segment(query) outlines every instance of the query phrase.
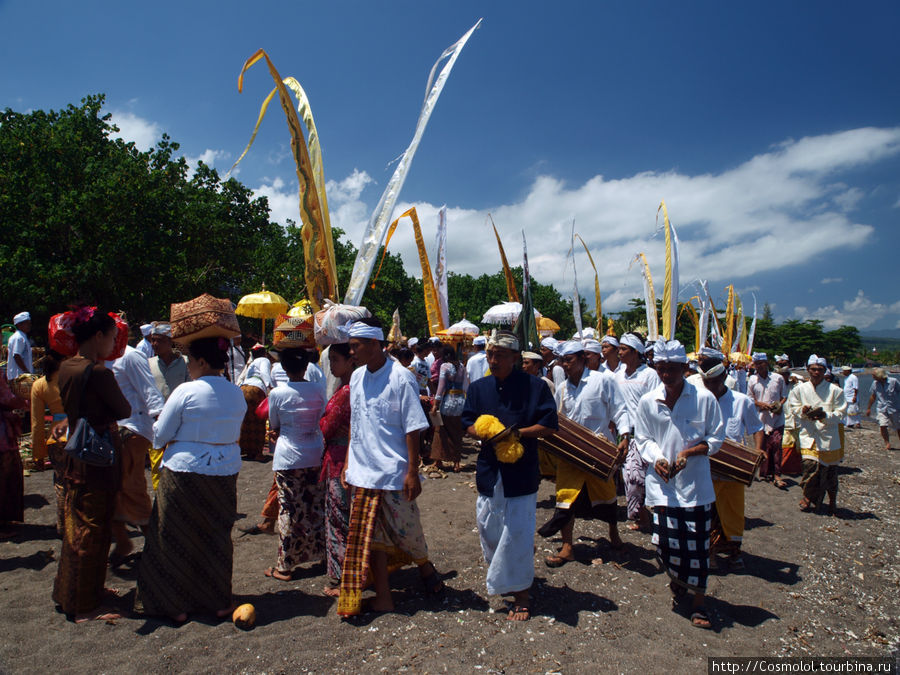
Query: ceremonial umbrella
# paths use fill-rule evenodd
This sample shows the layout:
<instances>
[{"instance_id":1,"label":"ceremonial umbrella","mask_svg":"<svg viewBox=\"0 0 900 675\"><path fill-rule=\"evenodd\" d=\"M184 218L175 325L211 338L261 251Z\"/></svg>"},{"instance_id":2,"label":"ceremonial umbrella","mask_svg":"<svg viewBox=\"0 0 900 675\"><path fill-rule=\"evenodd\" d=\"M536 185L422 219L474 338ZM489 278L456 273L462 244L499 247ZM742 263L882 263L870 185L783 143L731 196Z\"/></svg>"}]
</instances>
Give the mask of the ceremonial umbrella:
<instances>
[{"instance_id":1,"label":"ceremonial umbrella","mask_svg":"<svg viewBox=\"0 0 900 675\"><path fill-rule=\"evenodd\" d=\"M462 320L450 326L446 329L440 332L446 335L469 335L476 336L480 333L480 329L474 324L463 318Z\"/></svg>"},{"instance_id":2,"label":"ceremonial umbrella","mask_svg":"<svg viewBox=\"0 0 900 675\"><path fill-rule=\"evenodd\" d=\"M537 319L537 329L541 337L546 337L550 336L557 331L560 330L560 326L554 321L548 317L542 316Z\"/></svg>"},{"instance_id":3,"label":"ceremonial umbrella","mask_svg":"<svg viewBox=\"0 0 900 675\"><path fill-rule=\"evenodd\" d=\"M299 318L310 316L313 315L311 303L307 300L300 300L293 305L287 313L287 316Z\"/></svg>"},{"instance_id":4,"label":"ceremonial umbrella","mask_svg":"<svg viewBox=\"0 0 900 675\"><path fill-rule=\"evenodd\" d=\"M503 302L498 305L493 306L486 312L482 318L482 323L505 324L513 324L518 317L522 310L522 304L518 302ZM542 315L535 308L534 312L536 318Z\"/></svg>"},{"instance_id":5,"label":"ceremonial umbrella","mask_svg":"<svg viewBox=\"0 0 900 675\"><path fill-rule=\"evenodd\" d=\"M262 319L262 335L261 342L265 345L265 319L274 318L281 314L285 314L291 305L282 297L265 289L265 284L262 284L262 291L244 296L239 301L235 310L235 314Z\"/></svg>"}]
</instances>

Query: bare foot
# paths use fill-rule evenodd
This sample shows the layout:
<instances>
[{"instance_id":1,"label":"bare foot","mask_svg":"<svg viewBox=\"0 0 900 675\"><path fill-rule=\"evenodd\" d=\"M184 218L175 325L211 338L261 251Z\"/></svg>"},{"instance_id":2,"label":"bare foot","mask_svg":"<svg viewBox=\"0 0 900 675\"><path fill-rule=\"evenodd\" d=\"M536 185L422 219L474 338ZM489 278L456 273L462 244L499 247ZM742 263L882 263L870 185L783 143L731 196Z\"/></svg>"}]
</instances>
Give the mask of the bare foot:
<instances>
[{"instance_id":1,"label":"bare foot","mask_svg":"<svg viewBox=\"0 0 900 675\"><path fill-rule=\"evenodd\" d=\"M181 614L169 616L170 620L177 624L182 624L186 622L188 617L186 613L181 613Z\"/></svg>"},{"instance_id":2,"label":"bare foot","mask_svg":"<svg viewBox=\"0 0 900 675\"><path fill-rule=\"evenodd\" d=\"M507 620L512 621L526 621L530 619L531 614L529 590L525 590L513 594L513 602L508 612Z\"/></svg>"},{"instance_id":3,"label":"bare foot","mask_svg":"<svg viewBox=\"0 0 900 675\"><path fill-rule=\"evenodd\" d=\"M220 618L230 617L234 611L236 606L233 602L229 607L216 611L216 617L222 619Z\"/></svg>"},{"instance_id":4,"label":"bare foot","mask_svg":"<svg viewBox=\"0 0 900 675\"><path fill-rule=\"evenodd\" d=\"M74 619L75 623L83 623L94 620L109 621L117 620L123 618L122 615L110 609L101 607L91 612L76 615Z\"/></svg>"},{"instance_id":5,"label":"bare foot","mask_svg":"<svg viewBox=\"0 0 900 675\"><path fill-rule=\"evenodd\" d=\"M292 575L290 571L284 571L278 570L273 567L269 567L264 571L264 575L269 577L283 581L289 581L292 579Z\"/></svg>"},{"instance_id":6,"label":"bare foot","mask_svg":"<svg viewBox=\"0 0 900 675\"><path fill-rule=\"evenodd\" d=\"M365 609L367 612L384 613L394 612L394 605L392 600L390 597L386 600L380 600L377 596L371 599L371 601L366 604Z\"/></svg>"},{"instance_id":7,"label":"bare foot","mask_svg":"<svg viewBox=\"0 0 900 675\"><path fill-rule=\"evenodd\" d=\"M340 589L341 588L329 585L326 585L323 589L323 594L328 597L335 597L335 598L340 596Z\"/></svg>"}]
</instances>

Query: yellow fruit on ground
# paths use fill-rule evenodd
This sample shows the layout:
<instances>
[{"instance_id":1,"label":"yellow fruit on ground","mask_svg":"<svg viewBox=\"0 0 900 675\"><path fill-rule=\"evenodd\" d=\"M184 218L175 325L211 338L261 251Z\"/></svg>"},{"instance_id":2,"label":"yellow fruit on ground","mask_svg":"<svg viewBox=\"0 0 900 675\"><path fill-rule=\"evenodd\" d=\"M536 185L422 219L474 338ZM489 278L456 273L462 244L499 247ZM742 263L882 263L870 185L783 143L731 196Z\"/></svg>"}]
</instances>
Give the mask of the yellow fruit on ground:
<instances>
[{"instance_id":1,"label":"yellow fruit on ground","mask_svg":"<svg viewBox=\"0 0 900 675\"><path fill-rule=\"evenodd\" d=\"M252 604L246 603L236 608L233 613L232 618L234 625L239 628L244 630L248 630L254 628L256 617L255 609Z\"/></svg>"}]
</instances>

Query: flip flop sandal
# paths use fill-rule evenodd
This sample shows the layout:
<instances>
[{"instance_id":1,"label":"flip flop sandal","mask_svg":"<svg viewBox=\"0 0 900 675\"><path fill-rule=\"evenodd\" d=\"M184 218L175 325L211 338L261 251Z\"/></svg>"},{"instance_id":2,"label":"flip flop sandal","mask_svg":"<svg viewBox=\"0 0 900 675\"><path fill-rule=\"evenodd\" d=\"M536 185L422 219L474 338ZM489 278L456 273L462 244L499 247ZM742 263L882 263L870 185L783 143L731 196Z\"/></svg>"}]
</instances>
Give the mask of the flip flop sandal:
<instances>
[{"instance_id":1,"label":"flip flop sandal","mask_svg":"<svg viewBox=\"0 0 900 675\"><path fill-rule=\"evenodd\" d=\"M571 559L559 556L550 556L544 560L546 566L550 568L559 568L570 562L573 562L573 559Z\"/></svg>"},{"instance_id":2,"label":"flip flop sandal","mask_svg":"<svg viewBox=\"0 0 900 675\"><path fill-rule=\"evenodd\" d=\"M507 619L511 621L528 621L531 617L531 613L530 606L524 605L511 605L509 608L509 613ZM515 614L525 614L525 619L514 619L511 617Z\"/></svg>"},{"instance_id":3,"label":"flip flop sandal","mask_svg":"<svg viewBox=\"0 0 900 675\"><path fill-rule=\"evenodd\" d=\"M440 575L432 563L432 570L430 574L420 577L421 581L425 588L426 592L430 595L436 596L442 594L446 588Z\"/></svg>"},{"instance_id":4,"label":"flip flop sandal","mask_svg":"<svg viewBox=\"0 0 900 675\"><path fill-rule=\"evenodd\" d=\"M703 629L708 630L712 628L712 624L705 608L700 608L693 609L690 618L692 626Z\"/></svg>"}]
</instances>

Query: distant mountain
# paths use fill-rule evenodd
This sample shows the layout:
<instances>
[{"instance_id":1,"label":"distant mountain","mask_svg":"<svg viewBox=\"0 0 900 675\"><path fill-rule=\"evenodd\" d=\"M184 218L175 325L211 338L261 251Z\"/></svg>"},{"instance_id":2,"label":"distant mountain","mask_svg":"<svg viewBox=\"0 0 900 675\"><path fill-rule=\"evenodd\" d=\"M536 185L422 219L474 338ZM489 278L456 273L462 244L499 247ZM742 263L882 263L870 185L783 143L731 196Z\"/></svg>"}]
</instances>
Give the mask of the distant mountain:
<instances>
[{"instance_id":1,"label":"distant mountain","mask_svg":"<svg viewBox=\"0 0 900 675\"><path fill-rule=\"evenodd\" d=\"M900 328L896 329L878 330L859 335L864 342L868 339L895 339L900 340Z\"/></svg>"}]
</instances>

